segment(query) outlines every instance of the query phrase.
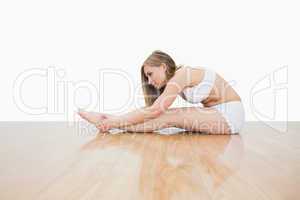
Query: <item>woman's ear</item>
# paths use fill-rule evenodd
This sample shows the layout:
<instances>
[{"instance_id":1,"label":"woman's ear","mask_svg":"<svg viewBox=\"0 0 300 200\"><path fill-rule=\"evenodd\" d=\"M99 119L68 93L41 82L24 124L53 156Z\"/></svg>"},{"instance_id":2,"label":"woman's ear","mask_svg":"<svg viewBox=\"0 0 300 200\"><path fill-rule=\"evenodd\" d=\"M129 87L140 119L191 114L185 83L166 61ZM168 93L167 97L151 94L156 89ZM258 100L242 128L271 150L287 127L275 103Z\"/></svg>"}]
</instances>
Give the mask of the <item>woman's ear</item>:
<instances>
[{"instance_id":1,"label":"woman's ear","mask_svg":"<svg viewBox=\"0 0 300 200\"><path fill-rule=\"evenodd\" d=\"M163 66L164 71L168 70L167 69L167 65L165 63L161 63L162 68Z\"/></svg>"}]
</instances>

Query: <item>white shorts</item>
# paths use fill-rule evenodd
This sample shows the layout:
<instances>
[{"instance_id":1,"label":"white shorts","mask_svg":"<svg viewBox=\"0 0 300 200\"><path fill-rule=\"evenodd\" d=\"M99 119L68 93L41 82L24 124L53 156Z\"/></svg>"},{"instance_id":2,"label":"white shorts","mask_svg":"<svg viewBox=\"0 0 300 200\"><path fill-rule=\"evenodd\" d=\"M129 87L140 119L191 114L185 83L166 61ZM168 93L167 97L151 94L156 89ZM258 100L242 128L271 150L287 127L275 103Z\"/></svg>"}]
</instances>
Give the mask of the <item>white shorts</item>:
<instances>
[{"instance_id":1,"label":"white shorts","mask_svg":"<svg viewBox=\"0 0 300 200\"><path fill-rule=\"evenodd\" d=\"M231 134L236 134L240 132L244 124L245 120L245 112L243 104L241 101L229 101L231 102L222 103L211 107L217 109L223 116L228 124L231 130Z\"/></svg>"}]
</instances>

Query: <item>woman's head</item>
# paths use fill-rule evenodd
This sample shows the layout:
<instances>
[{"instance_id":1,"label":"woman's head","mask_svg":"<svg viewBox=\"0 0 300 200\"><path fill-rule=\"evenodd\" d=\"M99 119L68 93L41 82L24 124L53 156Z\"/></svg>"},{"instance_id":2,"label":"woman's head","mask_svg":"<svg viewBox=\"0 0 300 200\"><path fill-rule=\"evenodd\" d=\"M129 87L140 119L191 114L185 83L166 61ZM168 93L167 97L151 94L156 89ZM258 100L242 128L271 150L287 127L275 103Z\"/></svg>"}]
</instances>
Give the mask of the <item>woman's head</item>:
<instances>
[{"instance_id":1,"label":"woman's head","mask_svg":"<svg viewBox=\"0 0 300 200\"><path fill-rule=\"evenodd\" d=\"M148 106L152 105L158 96L162 93L164 89L166 84L170 78L172 78L176 71L176 70L181 67L177 67L173 59L166 53L159 50L155 50L157 51L152 52L150 56L148 56L146 60L144 62L141 69L141 73L142 83L145 100L146 105Z\"/></svg>"}]
</instances>

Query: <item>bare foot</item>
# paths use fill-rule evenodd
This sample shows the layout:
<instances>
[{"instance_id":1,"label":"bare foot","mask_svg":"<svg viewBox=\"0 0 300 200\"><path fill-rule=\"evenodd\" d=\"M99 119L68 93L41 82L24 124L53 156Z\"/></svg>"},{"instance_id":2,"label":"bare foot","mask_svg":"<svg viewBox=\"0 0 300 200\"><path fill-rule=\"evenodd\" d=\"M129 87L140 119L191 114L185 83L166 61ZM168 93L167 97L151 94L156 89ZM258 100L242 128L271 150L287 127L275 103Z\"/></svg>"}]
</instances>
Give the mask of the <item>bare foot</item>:
<instances>
[{"instance_id":1,"label":"bare foot","mask_svg":"<svg viewBox=\"0 0 300 200\"><path fill-rule=\"evenodd\" d=\"M84 119L93 124L97 125L98 122L102 120L108 118L103 114L95 112L81 111L76 112Z\"/></svg>"}]
</instances>

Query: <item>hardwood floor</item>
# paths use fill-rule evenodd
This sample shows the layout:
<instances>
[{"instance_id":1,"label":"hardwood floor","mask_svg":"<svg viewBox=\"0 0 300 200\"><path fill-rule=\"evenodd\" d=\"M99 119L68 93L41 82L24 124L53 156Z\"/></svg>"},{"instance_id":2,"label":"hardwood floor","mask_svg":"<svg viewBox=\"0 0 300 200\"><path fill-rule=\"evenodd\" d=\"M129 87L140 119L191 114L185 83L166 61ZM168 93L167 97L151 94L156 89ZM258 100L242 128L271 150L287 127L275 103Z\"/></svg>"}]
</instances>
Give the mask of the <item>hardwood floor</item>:
<instances>
[{"instance_id":1,"label":"hardwood floor","mask_svg":"<svg viewBox=\"0 0 300 200\"><path fill-rule=\"evenodd\" d=\"M178 132L178 129L167 129L169 133L164 132L153 134L127 133L97 134L97 130L83 122L74 126L59 122L0 122L0 200L43 199L86 199L90 200L97 199L147 200L152 199L185 199L249 199L288 200L299 199L300 191L300 122L288 122L288 132L279 132L261 122L247 122L242 132L238 135L206 135L198 133Z\"/></svg>"}]
</instances>

